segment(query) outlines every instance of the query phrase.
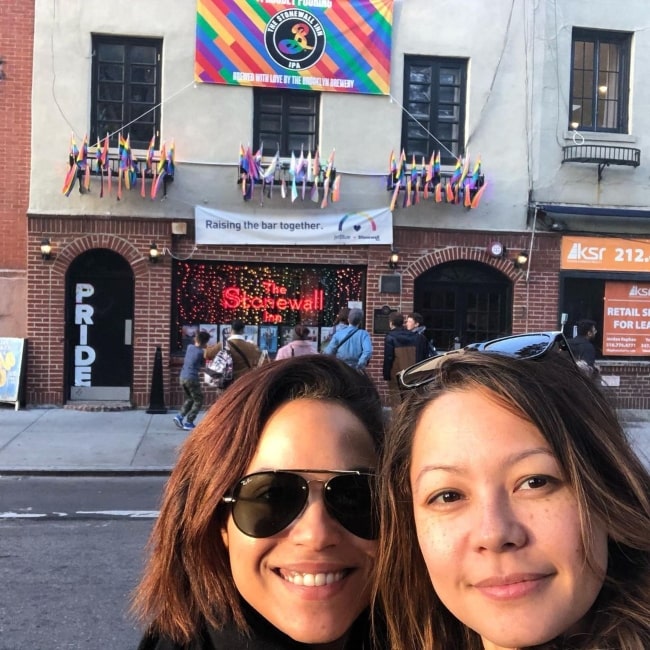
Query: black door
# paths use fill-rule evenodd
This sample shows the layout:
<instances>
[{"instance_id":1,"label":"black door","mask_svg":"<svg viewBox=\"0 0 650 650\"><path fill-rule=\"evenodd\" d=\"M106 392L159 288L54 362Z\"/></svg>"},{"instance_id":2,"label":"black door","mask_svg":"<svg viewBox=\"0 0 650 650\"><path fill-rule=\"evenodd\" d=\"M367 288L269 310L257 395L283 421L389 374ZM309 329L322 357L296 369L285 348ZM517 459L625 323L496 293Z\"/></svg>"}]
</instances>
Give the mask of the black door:
<instances>
[{"instance_id":1,"label":"black door","mask_svg":"<svg viewBox=\"0 0 650 650\"><path fill-rule=\"evenodd\" d=\"M134 284L133 272L124 258L110 250L96 249L80 255L69 267L66 283L66 350L67 372L70 400L129 400L133 371L132 334L133 330Z\"/></svg>"},{"instance_id":2,"label":"black door","mask_svg":"<svg viewBox=\"0 0 650 650\"><path fill-rule=\"evenodd\" d=\"M512 291L509 279L493 268L477 262L462 261L443 264L429 270L415 280L414 289L414 310L422 315L427 329L426 334L438 350L448 350L474 342L487 340L511 333Z\"/></svg>"}]
</instances>

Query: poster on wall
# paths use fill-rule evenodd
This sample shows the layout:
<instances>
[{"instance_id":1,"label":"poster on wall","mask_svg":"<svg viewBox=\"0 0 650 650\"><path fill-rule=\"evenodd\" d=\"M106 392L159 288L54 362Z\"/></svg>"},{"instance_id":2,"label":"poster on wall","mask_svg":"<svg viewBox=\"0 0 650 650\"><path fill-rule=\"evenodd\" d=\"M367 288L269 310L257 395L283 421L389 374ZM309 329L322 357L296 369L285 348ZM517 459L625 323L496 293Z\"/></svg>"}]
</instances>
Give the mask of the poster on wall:
<instances>
[{"instance_id":1,"label":"poster on wall","mask_svg":"<svg viewBox=\"0 0 650 650\"><path fill-rule=\"evenodd\" d=\"M14 403L16 409L18 409L22 396L23 381L26 362L26 339L20 338L0 338L0 402Z\"/></svg>"},{"instance_id":2,"label":"poster on wall","mask_svg":"<svg viewBox=\"0 0 650 650\"><path fill-rule=\"evenodd\" d=\"M603 354L614 356L650 356L650 283L609 281L605 283L603 327Z\"/></svg>"},{"instance_id":3,"label":"poster on wall","mask_svg":"<svg viewBox=\"0 0 650 650\"><path fill-rule=\"evenodd\" d=\"M388 95L390 91L390 68L393 12L393 0L284 0L275 2L271 0L197 0L195 56L195 78L196 82L289 89Z\"/></svg>"}]
</instances>

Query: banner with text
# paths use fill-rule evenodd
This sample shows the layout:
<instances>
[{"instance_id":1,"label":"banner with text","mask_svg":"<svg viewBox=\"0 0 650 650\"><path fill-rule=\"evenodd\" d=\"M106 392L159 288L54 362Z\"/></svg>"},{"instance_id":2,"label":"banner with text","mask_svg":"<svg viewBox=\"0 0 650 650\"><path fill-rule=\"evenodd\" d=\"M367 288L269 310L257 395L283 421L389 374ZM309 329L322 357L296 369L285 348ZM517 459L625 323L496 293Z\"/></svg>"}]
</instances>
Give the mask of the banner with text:
<instances>
[{"instance_id":1,"label":"banner with text","mask_svg":"<svg viewBox=\"0 0 650 650\"><path fill-rule=\"evenodd\" d=\"M603 355L636 356L650 356L650 283L630 282L618 282L611 281L605 283L603 330Z\"/></svg>"},{"instance_id":2,"label":"banner with text","mask_svg":"<svg viewBox=\"0 0 650 650\"><path fill-rule=\"evenodd\" d=\"M637 239L631 240L619 238L593 237L581 237L563 236L561 250L561 269L568 270L616 271L650 272L650 240Z\"/></svg>"},{"instance_id":3,"label":"banner with text","mask_svg":"<svg viewBox=\"0 0 650 650\"><path fill-rule=\"evenodd\" d=\"M383 245L392 244L392 212L387 208L348 213L330 214L317 213L313 216L297 215L252 215L233 213L195 206L196 244L245 245Z\"/></svg>"},{"instance_id":4,"label":"banner with text","mask_svg":"<svg viewBox=\"0 0 650 650\"><path fill-rule=\"evenodd\" d=\"M388 95L390 91L390 71L393 0L198 0L195 59L195 81L210 83L339 92Z\"/></svg>"}]
</instances>

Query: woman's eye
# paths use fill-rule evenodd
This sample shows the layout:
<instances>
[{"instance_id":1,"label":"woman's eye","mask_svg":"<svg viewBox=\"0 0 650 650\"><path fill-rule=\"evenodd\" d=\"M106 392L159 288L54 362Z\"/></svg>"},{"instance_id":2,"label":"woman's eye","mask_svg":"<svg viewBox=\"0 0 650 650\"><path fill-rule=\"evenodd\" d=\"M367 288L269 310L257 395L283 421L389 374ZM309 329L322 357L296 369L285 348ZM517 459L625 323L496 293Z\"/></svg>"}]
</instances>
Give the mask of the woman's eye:
<instances>
[{"instance_id":1,"label":"woman's eye","mask_svg":"<svg viewBox=\"0 0 650 650\"><path fill-rule=\"evenodd\" d=\"M428 501L429 504L451 503L459 500L463 497L458 492L451 490L447 490L436 494L431 497Z\"/></svg>"},{"instance_id":2,"label":"woman's eye","mask_svg":"<svg viewBox=\"0 0 650 650\"><path fill-rule=\"evenodd\" d=\"M547 476L533 476L525 479L520 485L519 489L528 490L533 490L543 488L552 484L556 484L557 480L551 477Z\"/></svg>"}]
</instances>

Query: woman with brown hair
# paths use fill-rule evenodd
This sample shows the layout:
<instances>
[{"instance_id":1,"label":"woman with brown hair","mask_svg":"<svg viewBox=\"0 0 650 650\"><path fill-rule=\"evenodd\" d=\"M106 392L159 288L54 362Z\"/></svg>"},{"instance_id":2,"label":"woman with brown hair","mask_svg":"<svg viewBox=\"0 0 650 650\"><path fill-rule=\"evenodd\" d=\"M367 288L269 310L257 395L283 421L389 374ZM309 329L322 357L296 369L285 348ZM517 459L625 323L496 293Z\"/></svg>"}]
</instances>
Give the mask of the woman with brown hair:
<instances>
[{"instance_id":1,"label":"woman with brown hair","mask_svg":"<svg viewBox=\"0 0 650 650\"><path fill-rule=\"evenodd\" d=\"M650 646L650 475L628 442L615 413L598 387L575 366L560 333L541 333L513 337L452 352L421 362L400 375L404 387L410 389L388 433L380 469L381 530L377 580L379 601L385 610L391 650L498 650L531 648L549 650L647 650Z\"/></svg>"},{"instance_id":2,"label":"woman with brown hair","mask_svg":"<svg viewBox=\"0 0 650 650\"><path fill-rule=\"evenodd\" d=\"M187 439L165 489L161 511L150 538L150 558L134 599L134 608L147 629L139 650L174 650L315 648L333 650L370 648L368 604L377 530L371 499L374 466L383 431L382 403L373 384L338 360L314 354L269 364L250 372L226 390Z\"/></svg>"},{"instance_id":3,"label":"woman with brown hair","mask_svg":"<svg viewBox=\"0 0 650 650\"><path fill-rule=\"evenodd\" d=\"M294 329L294 337L291 342L279 348L275 360L287 359L292 357L310 354L314 354L315 350L313 345L309 340L311 332L308 326L301 324L297 324Z\"/></svg>"}]
</instances>

